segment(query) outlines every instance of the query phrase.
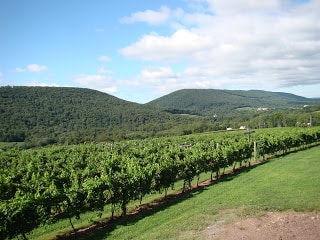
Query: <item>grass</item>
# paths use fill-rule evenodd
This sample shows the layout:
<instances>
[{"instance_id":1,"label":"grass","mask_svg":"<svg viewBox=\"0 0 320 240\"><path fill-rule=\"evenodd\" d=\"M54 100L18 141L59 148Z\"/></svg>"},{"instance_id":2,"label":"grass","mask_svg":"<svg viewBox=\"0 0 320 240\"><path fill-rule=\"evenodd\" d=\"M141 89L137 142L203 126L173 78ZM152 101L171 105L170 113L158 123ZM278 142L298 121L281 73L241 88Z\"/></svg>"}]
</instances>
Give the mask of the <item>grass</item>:
<instances>
[{"instance_id":1,"label":"grass","mask_svg":"<svg viewBox=\"0 0 320 240\"><path fill-rule=\"evenodd\" d=\"M320 211L320 180L319 176L320 168L320 146L290 154L284 157L272 159L259 165L237 172L222 179L216 184L199 188L177 197L172 197L166 202L155 207L151 210L147 210L112 223L101 229L88 234L86 239L200 239L202 230L218 221L219 211L232 211L240 217L251 215L259 215L266 211L283 211L291 209L298 211ZM50 239L60 230L70 226L67 220L63 223L58 223L52 226L37 229L29 238L36 239ZM81 222L75 222L76 227L86 226L96 218L93 212L81 215ZM144 199L145 203L163 195L149 195ZM181 182L176 184L177 191L182 184ZM209 178L209 175L203 176L202 180ZM131 208L133 209L137 203L132 203Z\"/></svg>"},{"instance_id":2,"label":"grass","mask_svg":"<svg viewBox=\"0 0 320 240\"><path fill-rule=\"evenodd\" d=\"M52 239L61 234L72 231L72 228L70 224L68 219L63 219L53 224L42 226L36 229L32 232L28 234L29 239L43 240ZM109 206L105 206L105 210L101 218L98 216L99 212L95 212L89 211L91 212L82 213L80 219L72 218L72 222L76 229L84 228L89 226L95 223L103 221L103 219L109 218L111 215L111 210ZM146 204L151 202L156 199L163 198L165 193L154 193L144 196L142 204ZM168 189L168 195L173 194L178 192L180 193L183 186L183 181L180 180L175 183L174 189ZM128 205L128 212L135 210L140 204L139 200L133 202ZM200 181L204 181L211 177L209 173L207 174L201 174ZM192 180L192 185L196 185L196 179ZM121 215L121 211L119 208L117 214Z\"/></svg>"},{"instance_id":3,"label":"grass","mask_svg":"<svg viewBox=\"0 0 320 240\"><path fill-rule=\"evenodd\" d=\"M88 237L88 239L200 239L202 230L211 225L215 221L217 221L217 213L222 210L233 209L238 215L251 215L260 214L264 211L283 211L287 210L306 211L320 211L320 190L319 192L320 181L319 175L320 169L320 147L315 147L308 150L290 154L284 157L273 159L258 166L237 173L222 180L217 184L212 185L208 187L201 188L168 203L164 206L160 206L152 212L145 213L140 216L135 216L104 229Z\"/></svg>"}]
</instances>

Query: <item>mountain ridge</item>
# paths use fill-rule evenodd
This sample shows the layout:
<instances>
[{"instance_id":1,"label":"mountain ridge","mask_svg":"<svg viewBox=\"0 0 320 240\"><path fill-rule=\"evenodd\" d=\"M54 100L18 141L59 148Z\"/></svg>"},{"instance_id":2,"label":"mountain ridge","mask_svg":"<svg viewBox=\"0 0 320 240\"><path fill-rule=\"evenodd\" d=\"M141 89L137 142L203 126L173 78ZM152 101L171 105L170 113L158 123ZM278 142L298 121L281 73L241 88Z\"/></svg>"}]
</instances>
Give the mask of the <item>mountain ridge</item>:
<instances>
[{"instance_id":1,"label":"mountain ridge","mask_svg":"<svg viewBox=\"0 0 320 240\"><path fill-rule=\"evenodd\" d=\"M191 113L199 115L226 114L237 111L240 108L257 108L261 107L266 108L278 108L299 107L303 107L303 105L315 103L318 101L316 100L303 97L289 93L279 92L274 92L259 90L234 90L202 89L181 89L163 96L148 103L148 105L165 109L170 112L182 112Z\"/></svg>"},{"instance_id":2,"label":"mountain ridge","mask_svg":"<svg viewBox=\"0 0 320 240\"><path fill-rule=\"evenodd\" d=\"M58 143L67 144L89 141L109 141L173 135L180 135L206 131L221 130L231 125L248 124L248 121L259 115L255 107L276 107L291 108L319 102L314 100L286 93L278 93L256 90L247 91L239 90L194 89L180 90L169 94L144 104L127 101L99 91L85 88L61 87L40 87L9 86L0 88L0 142L24 142L31 146L39 146ZM267 119L267 127L279 125L280 114ZM291 125L297 122L297 117L292 116ZM211 116L219 115L218 121Z\"/></svg>"},{"instance_id":3,"label":"mountain ridge","mask_svg":"<svg viewBox=\"0 0 320 240\"><path fill-rule=\"evenodd\" d=\"M96 136L93 138L102 138L111 139L116 135L124 135L128 132L133 132L145 125L154 125L155 123L169 121L178 117L149 106L124 100L96 90L82 88L62 87L33 87L16 86L12 87L0 87L0 141L25 141L31 134L35 136L40 132L39 137L46 135L49 139L66 138L85 138L82 136Z\"/></svg>"}]
</instances>

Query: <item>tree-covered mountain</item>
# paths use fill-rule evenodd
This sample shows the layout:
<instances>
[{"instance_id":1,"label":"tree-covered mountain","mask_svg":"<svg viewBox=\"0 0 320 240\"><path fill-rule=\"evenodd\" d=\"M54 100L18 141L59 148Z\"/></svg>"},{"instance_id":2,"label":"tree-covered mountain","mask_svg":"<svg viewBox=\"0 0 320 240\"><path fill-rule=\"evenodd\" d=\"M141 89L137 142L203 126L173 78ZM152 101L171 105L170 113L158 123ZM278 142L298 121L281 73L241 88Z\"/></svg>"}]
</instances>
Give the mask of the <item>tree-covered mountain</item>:
<instances>
[{"instance_id":1,"label":"tree-covered mountain","mask_svg":"<svg viewBox=\"0 0 320 240\"><path fill-rule=\"evenodd\" d=\"M160 107L172 113L186 113L200 115L228 114L237 112L242 109L248 109L267 108L271 109L278 108L283 108L302 107L307 104L320 103L315 99L310 99L287 93L256 90L251 90L247 91L241 90L227 90L205 89L185 89L183 90L179 90L149 102L147 105L156 107Z\"/></svg>"},{"instance_id":2,"label":"tree-covered mountain","mask_svg":"<svg viewBox=\"0 0 320 240\"><path fill-rule=\"evenodd\" d=\"M130 135L142 135L141 137L153 135L158 131L164 130L170 127L164 123L184 121L185 116L176 116L150 106L126 101L115 97L108 94L93 90L80 88L44 87L0 87L0 141L43 141L43 144L59 142L74 142L83 141L130 138Z\"/></svg>"},{"instance_id":3,"label":"tree-covered mountain","mask_svg":"<svg viewBox=\"0 0 320 240\"><path fill-rule=\"evenodd\" d=\"M320 125L320 107L293 110L292 106L302 106L316 101L289 94L258 91L201 90L183 90L175 92L155 100L147 104L140 104L123 100L102 92L94 90L79 88L45 87L16 87L0 87L0 142L24 142L24 147L31 147L57 143L66 144L90 141L109 141L125 139L133 139L159 136L180 135L219 130L224 130L228 127L237 128L244 125L256 128L263 127L294 126L298 123L305 126L309 120L311 113L313 117L313 124ZM258 107L278 108L281 110L264 111L260 112L249 110ZM217 118L213 117L217 113Z\"/></svg>"}]
</instances>

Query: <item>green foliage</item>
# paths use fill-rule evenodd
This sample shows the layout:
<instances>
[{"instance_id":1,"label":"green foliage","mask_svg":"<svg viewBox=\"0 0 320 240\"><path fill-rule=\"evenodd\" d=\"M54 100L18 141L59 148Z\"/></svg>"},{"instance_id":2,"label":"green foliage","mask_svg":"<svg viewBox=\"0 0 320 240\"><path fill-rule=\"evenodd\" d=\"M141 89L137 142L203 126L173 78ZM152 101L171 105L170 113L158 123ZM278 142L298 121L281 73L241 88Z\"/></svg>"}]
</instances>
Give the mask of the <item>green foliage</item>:
<instances>
[{"instance_id":1,"label":"green foliage","mask_svg":"<svg viewBox=\"0 0 320 240\"><path fill-rule=\"evenodd\" d=\"M152 101L147 105L160 107L172 113L183 113L201 115L208 115L212 116L216 114L219 116L233 113L237 113L238 109L252 108L256 109L261 107L270 109L277 108L283 108L302 107L307 104L319 103L318 100L301 97L292 94L273 92L254 90L247 91L239 90L226 90L204 89L184 89L169 94Z\"/></svg>"},{"instance_id":2,"label":"green foliage","mask_svg":"<svg viewBox=\"0 0 320 240\"><path fill-rule=\"evenodd\" d=\"M144 195L157 191L165 191L179 179L184 181L183 191L189 188L193 179L204 172L215 172L218 179L220 175L220 169L239 163L240 166L249 161L252 155L252 140L258 141L258 151L264 155L271 155L284 153L291 149L304 148L320 141L320 128L289 128L291 129L260 130L256 132L249 143L243 131L206 134L190 135L182 137L158 138L143 140L124 141L115 143L85 144L69 146L55 146L44 148L20 151L16 149L0 153L0 217L3 223L0 234L5 238L25 234L39 225L56 220L61 217L67 217L73 229L72 217L80 218L82 212L93 209L104 210L103 205L111 204L112 217L117 208L121 208L122 216L126 215L127 205L134 200L141 200Z\"/></svg>"},{"instance_id":3,"label":"green foliage","mask_svg":"<svg viewBox=\"0 0 320 240\"><path fill-rule=\"evenodd\" d=\"M320 125L320 114L318 105L300 109L302 105L316 103L316 100L307 99L293 95L260 91L195 90L181 90L155 100L147 104L139 104L122 100L107 94L89 89L73 88L38 87L0 87L0 141L9 142L24 142L24 148L57 144L73 144L96 141L116 141L124 139L141 139L149 137L157 137L177 135L184 135L219 130L224 130L228 127L237 128L244 125L254 128L298 126L306 126L312 114L314 126ZM246 111L242 109L255 109L262 106L271 108L268 112ZM292 106L299 106L299 109L293 109ZM0 149L6 150L7 146Z\"/></svg>"},{"instance_id":4,"label":"green foliage","mask_svg":"<svg viewBox=\"0 0 320 240\"><path fill-rule=\"evenodd\" d=\"M203 235L207 228L224 220L228 223L233 219L237 219L237 215L254 217L258 217L262 215L267 211L284 211L288 210L303 211L320 211L320 193L319 189L320 181L319 175L320 167L320 147L315 147L308 150L290 154L284 157L273 159L253 169L240 172L236 175L232 175L222 180L218 183L198 190L191 193L186 197L181 196L177 201L167 204L171 207L163 208L160 207L151 214L146 213L136 218L132 218L130 222L126 224L120 224L115 228L111 227L99 232L95 232L86 239L181 239L206 239L207 236Z\"/></svg>"},{"instance_id":5,"label":"green foliage","mask_svg":"<svg viewBox=\"0 0 320 240\"><path fill-rule=\"evenodd\" d=\"M74 88L34 87L0 87L0 141L9 142L25 142L26 147L43 146L58 143L64 143L68 144L92 141L117 140L121 139L142 138L149 136L153 136L158 132L166 130L171 128L173 124L183 124L190 117L182 116L176 116L146 105L125 101L104 93L88 89Z\"/></svg>"}]
</instances>

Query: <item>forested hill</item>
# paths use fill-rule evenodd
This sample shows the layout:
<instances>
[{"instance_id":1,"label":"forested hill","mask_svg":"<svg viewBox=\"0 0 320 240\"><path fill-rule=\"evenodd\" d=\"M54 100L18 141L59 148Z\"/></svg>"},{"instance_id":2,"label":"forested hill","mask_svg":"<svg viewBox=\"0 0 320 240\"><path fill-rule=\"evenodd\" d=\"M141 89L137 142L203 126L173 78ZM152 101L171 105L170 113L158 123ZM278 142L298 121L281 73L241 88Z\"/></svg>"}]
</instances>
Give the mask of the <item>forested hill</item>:
<instances>
[{"instance_id":1,"label":"forested hill","mask_svg":"<svg viewBox=\"0 0 320 240\"><path fill-rule=\"evenodd\" d=\"M185 90L177 91L146 104L139 104L123 100L99 91L81 88L43 87L11 87L0 87L0 142L24 142L24 147L40 146L57 143L68 144L89 141L106 141L152 137L156 136L179 135L216 130L222 130L229 126L236 127L241 124L253 126L255 125L248 121L261 122L261 118L256 121L253 117L260 117L259 112L249 110L260 107L271 108L288 108L320 102L320 100L309 99L285 93L276 93L260 91L201 90ZM263 126L270 127L279 126L279 122L285 122L291 126L298 122L305 122L309 115L301 119L295 116L289 118L286 114L286 121L280 120L281 115L265 117ZM219 115L219 122L211 116L215 114ZM197 117L193 115L209 115L209 117ZM316 124L318 120L315 116L312 123Z\"/></svg>"},{"instance_id":2,"label":"forested hill","mask_svg":"<svg viewBox=\"0 0 320 240\"><path fill-rule=\"evenodd\" d=\"M163 127L162 123L181 119L183 116L177 116L158 110L146 105L125 101L105 93L93 90L78 88L46 87L20 87L0 87L0 141L38 141L35 145L59 142L70 142L74 143L80 141L104 140L129 138L131 134L151 134Z\"/></svg>"},{"instance_id":3,"label":"forested hill","mask_svg":"<svg viewBox=\"0 0 320 240\"><path fill-rule=\"evenodd\" d=\"M302 107L307 104L312 104L320 101L315 99L310 99L287 93L262 91L260 90L251 90L247 91L241 90L226 90L204 89L186 89L182 90L179 90L149 102L147 105L151 106L160 107L172 113L186 113L200 115L227 114L244 109L248 109L267 108L271 109L278 108L283 108Z\"/></svg>"}]
</instances>

